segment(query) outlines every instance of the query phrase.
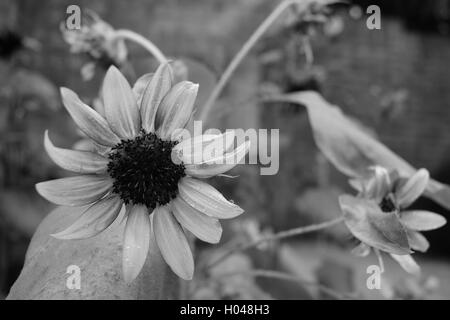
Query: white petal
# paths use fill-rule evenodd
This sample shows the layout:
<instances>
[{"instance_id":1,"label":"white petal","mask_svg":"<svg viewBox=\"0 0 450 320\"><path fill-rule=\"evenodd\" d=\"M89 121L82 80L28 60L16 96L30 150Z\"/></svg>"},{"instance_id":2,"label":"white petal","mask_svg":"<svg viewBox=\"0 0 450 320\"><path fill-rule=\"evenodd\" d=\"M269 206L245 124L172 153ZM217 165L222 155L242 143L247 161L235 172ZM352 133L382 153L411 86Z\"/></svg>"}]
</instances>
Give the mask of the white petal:
<instances>
[{"instance_id":1,"label":"white petal","mask_svg":"<svg viewBox=\"0 0 450 320\"><path fill-rule=\"evenodd\" d=\"M413 230L422 231L428 231L438 229L446 224L446 219L442 216L432 212L415 210L417 211L402 211L400 217L400 221L408 228Z\"/></svg>"},{"instance_id":2,"label":"white petal","mask_svg":"<svg viewBox=\"0 0 450 320\"><path fill-rule=\"evenodd\" d=\"M187 81L183 81L175 85L163 99L157 111L155 127L161 139L172 139L171 134L177 131L177 129L181 129L185 127L192 115L195 101L198 90L198 85L192 83Z\"/></svg>"},{"instance_id":3,"label":"white petal","mask_svg":"<svg viewBox=\"0 0 450 320\"><path fill-rule=\"evenodd\" d=\"M95 98L92 103L92 106L96 112L97 111L104 119L105 117L105 112L104 105L103 101L99 98Z\"/></svg>"},{"instance_id":4,"label":"white petal","mask_svg":"<svg viewBox=\"0 0 450 320\"><path fill-rule=\"evenodd\" d=\"M158 108L161 102L166 95L170 90L172 86L173 81L173 77L171 68L168 63L164 63L159 66L151 80L143 91L142 100L140 104L140 110L142 122L142 126L147 132L151 132L155 131L155 119Z\"/></svg>"},{"instance_id":5,"label":"white petal","mask_svg":"<svg viewBox=\"0 0 450 320\"><path fill-rule=\"evenodd\" d=\"M97 112L82 102L74 92L66 88L61 88L61 93L64 105L71 116L77 125L86 135L99 144L106 146L113 146L119 143L120 139L116 136L110 128L106 120L100 116Z\"/></svg>"},{"instance_id":6,"label":"white petal","mask_svg":"<svg viewBox=\"0 0 450 320\"><path fill-rule=\"evenodd\" d=\"M104 156L106 156L111 151L111 147L108 147L100 145L94 142L93 143L94 147L96 152L101 155Z\"/></svg>"},{"instance_id":7,"label":"white petal","mask_svg":"<svg viewBox=\"0 0 450 320\"><path fill-rule=\"evenodd\" d=\"M84 151L80 151L58 148L54 146L48 136L48 130L45 133L44 145L49 156L54 162L62 168L71 171L84 174L97 173L104 173L106 170L108 162L108 159L97 154L92 152Z\"/></svg>"},{"instance_id":8,"label":"white petal","mask_svg":"<svg viewBox=\"0 0 450 320\"><path fill-rule=\"evenodd\" d=\"M449 210L450 210L450 185L445 184L441 183L440 182L433 179L430 179L428 183L427 188L424 194L424 196L425 196L431 199L442 206L443 207Z\"/></svg>"},{"instance_id":9,"label":"white petal","mask_svg":"<svg viewBox=\"0 0 450 320\"><path fill-rule=\"evenodd\" d=\"M353 249L352 250L352 254L353 254L360 257L366 257L370 254L371 250L371 247L362 242L360 244Z\"/></svg>"},{"instance_id":10,"label":"white petal","mask_svg":"<svg viewBox=\"0 0 450 320\"><path fill-rule=\"evenodd\" d=\"M411 256L412 255L399 255L391 254L392 258L397 261L404 270L410 274L419 275L421 271L420 267Z\"/></svg>"},{"instance_id":11,"label":"white petal","mask_svg":"<svg viewBox=\"0 0 450 320\"><path fill-rule=\"evenodd\" d=\"M53 237L64 240L81 239L86 239L97 235L107 228L115 221L119 214L122 207L122 201L118 196L112 195L98 201L88 208L73 224L63 231L52 235Z\"/></svg>"},{"instance_id":12,"label":"white petal","mask_svg":"<svg viewBox=\"0 0 450 320\"><path fill-rule=\"evenodd\" d=\"M151 227L150 218L148 210L145 206L139 205L135 205L130 208L127 219L124 236L123 250L122 263L125 281L129 283L135 279L139 274L142 268L145 263L149 248L149 246Z\"/></svg>"},{"instance_id":13,"label":"white petal","mask_svg":"<svg viewBox=\"0 0 450 320\"><path fill-rule=\"evenodd\" d=\"M138 107L142 106L141 105L142 100L144 92L149 83L153 77L154 73L147 73L138 78L137 80L133 86L132 90L136 100Z\"/></svg>"},{"instance_id":14,"label":"white petal","mask_svg":"<svg viewBox=\"0 0 450 320\"><path fill-rule=\"evenodd\" d=\"M105 112L106 118L112 129L121 139L132 139L139 133L140 127L140 116L136 100L128 82L116 67L112 66L107 71L104 81L102 94L105 107Z\"/></svg>"},{"instance_id":15,"label":"white petal","mask_svg":"<svg viewBox=\"0 0 450 320\"><path fill-rule=\"evenodd\" d=\"M361 179L349 179L348 182L351 187L356 190L356 191L361 192L364 190L364 181Z\"/></svg>"},{"instance_id":16,"label":"white petal","mask_svg":"<svg viewBox=\"0 0 450 320\"><path fill-rule=\"evenodd\" d=\"M415 201L419 197L422 195L426 188L429 180L429 172L425 169L419 169L413 176L407 180L405 184L399 186L395 193L398 204L403 208L407 207Z\"/></svg>"},{"instance_id":17,"label":"white petal","mask_svg":"<svg viewBox=\"0 0 450 320\"><path fill-rule=\"evenodd\" d=\"M408 230L407 232L408 240L410 247L414 250L422 252L426 252L429 249L430 245L428 241L421 233L416 231Z\"/></svg>"},{"instance_id":18,"label":"white petal","mask_svg":"<svg viewBox=\"0 0 450 320\"><path fill-rule=\"evenodd\" d=\"M181 227L167 207L158 207L154 210L153 225L153 229L157 243L162 255L175 274L186 280L192 280L194 269L194 262L191 250L185 235Z\"/></svg>"},{"instance_id":19,"label":"white petal","mask_svg":"<svg viewBox=\"0 0 450 320\"><path fill-rule=\"evenodd\" d=\"M210 243L219 243L222 233L222 228L218 220L214 218L208 216L200 212L189 205L179 197L173 201L173 213L175 217L181 225L191 232L198 238L203 241Z\"/></svg>"},{"instance_id":20,"label":"white petal","mask_svg":"<svg viewBox=\"0 0 450 320\"><path fill-rule=\"evenodd\" d=\"M84 151L94 152L95 150L94 144L92 140L87 138L83 138L85 139L78 140L72 147L73 150Z\"/></svg>"},{"instance_id":21,"label":"white petal","mask_svg":"<svg viewBox=\"0 0 450 320\"><path fill-rule=\"evenodd\" d=\"M388 170L382 167L378 166L371 167L372 174L371 178L366 182L364 193L366 197L374 200L378 202L380 201L390 192L392 183L391 184L390 174Z\"/></svg>"},{"instance_id":22,"label":"white petal","mask_svg":"<svg viewBox=\"0 0 450 320\"><path fill-rule=\"evenodd\" d=\"M185 177L178 183L179 190L179 194L183 200L187 202L190 206L203 213L214 218L225 219L233 218L243 213L243 209L231 202L225 199L222 194L213 187L206 183L196 179Z\"/></svg>"},{"instance_id":23,"label":"white petal","mask_svg":"<svg viewBox=\"0 0 450 320\"><path fill-rule=\"evenodd\" d=\"M202 159L203 153L203 148L210 143L221 135L199 135L194 137L183 140L174 146L172 150L174 156L185 164L189 164L194 163L191 159Z\"/></svg>"},{"instance_id":24,"label":"white petal","mask_svg":"<svg viewBox=\"0 0 450 320\"><path fill-rule=\"evenodd\" d=\"M223 155L215 158L210 159L199 164L185 164L185 170L186 174L198 178L208 178L217 175L222 174L230 170L240 163L245 157L249 150L250 146L250 141L246 141L239 146L234 150Z\"/></svg>"},{"instance_id":25,"label":"white petal","mask_svg":"<svg viewBox=\"0 0 450 320\"><path fill-rule=\"evenodd\" d=\"M111 189L113 182L109 177L105 176L85 175L80 176L64 178L43 182L36 184L36 188L39 194L46 199L58 205L75 206L80 206L92 203L98 200L106 194Z\"/></svg>"},{"instance_id":26,"label":"white petal","mask_svg":"<svg viewBox=\"0 0 450 320\"><path fill-rule=\"evenodd\" d=\"M207 160L211 160L219 156L223 156L224 152L229 152L234 143L235 133L233 129L223 134L217 135L199 135L185 140L179 143L173 148L173 152L176 152L181 161L185 164L201 164Z\"/></svg>"}]
</instances>

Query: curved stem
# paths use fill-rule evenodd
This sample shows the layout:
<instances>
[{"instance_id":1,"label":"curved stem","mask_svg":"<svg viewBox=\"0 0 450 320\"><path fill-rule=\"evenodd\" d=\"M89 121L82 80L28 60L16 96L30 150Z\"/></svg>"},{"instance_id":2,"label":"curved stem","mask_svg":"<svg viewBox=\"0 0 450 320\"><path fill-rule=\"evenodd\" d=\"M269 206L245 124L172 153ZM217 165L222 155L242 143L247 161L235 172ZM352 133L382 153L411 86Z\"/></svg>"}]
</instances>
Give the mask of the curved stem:
<instances>
[{"instance_id":1,"label":"curved stem","mask_svg":"<svg viewBox=\"0 0 450 320\"><path fill-rule=\"evenodd\" d=\"M159 48L149 40L141 35L137 33L130 30L123 29L121 30L117 30L115 34L116 38L120 38L128 40L140 45L150 53L161 63L167 62L168 59L165 56Z\"/></svg>"},{"instance_id":2,"label":"curved stem","mask_svg":"<svg viewBox=\"0 0 450 320\"><path fill-rule=\"evenodd\" d=\"M243 275L255 277L261 277L293 282L297 282L305 286L313 287L317 288L324 293L328 294L330 297L341 300L344 299L354 299L353 295L349 294L340 293L330 288L319 283L314 282L305 280L299 277L286 273L277 271L269 270L248 270L244 271L237 271L221 274L217 278L223 278L232 276Z\"/></svg>"},{"instance_id":3,"label":"curved stem","mask_svg":"<svg viewBox=\"0 0 450 320\"><path fill-rule=\"evenodd\" d=\"M280 232L270 236L261 238L249 243L245 244L241 244L231 248L221 256L206 266L206 268L210 268L220 263L233 254L237 252L241 252L256 247L262 243L267 242L279 240L308 233L317 231L332 227L342 222L344 217L341 217L322 223L288 230Z\"/></svg>"},{"instance_id":4,"label":"curved stem","mask_svg":"<svg viewBox=\"0 0 450 320\"><path fill-rule=\"evenodd\" d=\"M299 0L285 0L279 4L265 20L261 24L244 44L240 50L235 56L230 63L220 78L219 81L211 93L204 105L200 116L200 120L206 120L210 112L212 107L224 88L229 79L235 70L256 43L267 30L287 8L296 3L305 3L305 1Z\"/></svg>"}]
</instances>

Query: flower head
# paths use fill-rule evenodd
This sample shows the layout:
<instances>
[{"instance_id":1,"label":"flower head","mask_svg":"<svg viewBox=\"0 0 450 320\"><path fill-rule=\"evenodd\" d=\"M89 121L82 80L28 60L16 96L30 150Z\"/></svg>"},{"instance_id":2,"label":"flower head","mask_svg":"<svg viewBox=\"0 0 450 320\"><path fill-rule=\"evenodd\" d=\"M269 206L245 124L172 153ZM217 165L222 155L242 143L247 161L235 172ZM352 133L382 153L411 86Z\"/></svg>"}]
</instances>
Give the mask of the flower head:
<instances>
[{"instance_id":1,"label":"flower head","mask_svg":"<svg viewBox=\"0 0 450 320\"><path fill-rule=\"evenodd\" d=\"M426 211L410 211L404 210L409 206L425 191L429 178L428 170L421 169L408 179L400 177L396 170L390 171L382 167L377 166L371 168L371 174L366 178L351 180L350 184L360 192L357 197L346 195L340 197L340 204L346 224L352 233L361 243L354 251L357 255L367 255L370 251L370 247L389 253L407 271L411 273L418 273L420 269L411 256L411 249L425 253L429 247L429 243L420 231L434 230L443 226L446 222L445 218L438 214Z\"/></svg>"},{"instance_id":2,"label":"flower head","mask_svg":"<svg viewBox=\"0 0 450 320\"><path fill-rule=\"evenodd\" d=\"M54 146L46 132L45 139L45 148L54 162L63 168L81 174L78 176L43 182L36 185L37 191L48 200L60 205L73 206L88 206L78 220L65 230L52 236L61 239L85 239L99 234L115 221L124 206L126 221L123 250L123 266L125 281L130 282L138 275L145 261L150 241L154 237L164 259L176 274L184 279L191 279L194 271L193 257L183 227L198 238L209 243L216 243L220 240L222 229L218 219L228 219L240 215L243 211L240 207L228 201L214 188L201 179L224 173L234 167L248 153L249 143L245 142L235 149L228 145L218 157L223 159L236 158L234 163L219 161L204 161L204 157L193 157L201 162L194 162L186 158L190 154L182 152L188 146L200 144L206 148L209 144L224 140L229 134L198 136L180 141L179 129L184 128L192 116L198 86L188 81L174 83L171 68L166 62L160 66L154 74L141 77L132 89L121 73L114 67L110 67L105 77L103 88L103 107L96 111L83 103L74 92L65 88L61 89L64 105L77 125L93 142L96 147L96 152L63 149ZM202 152L202 148L191 148L196 152Z\"/></svg>"},{"instance_id":3,"label":"flower head","mask_svg":"<svg viewBox=\"0 0 450 320\"><path fill-rule=\"evenodd\" d=\"M71 46L71 52L79 54L87 54L93 62L85 64L82 69L83 76L87 81L93 76L96 64L105 69L112 65L120 67L126 62L127 56L127 49L123 39L116 37L116 32L114 28L103 20L93 11L87 10L83 13L83 24L80 29L69 30L62 23L61 30L64 40Z\"/></svg>"}]
</instances>

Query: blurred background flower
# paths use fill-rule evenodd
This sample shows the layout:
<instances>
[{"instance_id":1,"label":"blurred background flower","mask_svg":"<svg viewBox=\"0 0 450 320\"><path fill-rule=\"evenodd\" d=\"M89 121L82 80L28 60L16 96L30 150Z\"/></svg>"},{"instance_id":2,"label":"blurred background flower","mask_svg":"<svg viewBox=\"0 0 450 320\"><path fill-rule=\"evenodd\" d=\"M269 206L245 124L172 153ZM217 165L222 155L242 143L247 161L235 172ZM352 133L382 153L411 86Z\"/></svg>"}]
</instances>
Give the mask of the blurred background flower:
<instances>
[{"instance_id":1,"label":"blurred background flower","mask_svg":"<svg viewBox=\"0 0 450 320\"><path fill-rule=\"evenodd\" d=\"M84 80L89 80L93 78L95 70L97 66L106 70L112 65L121 68L125 65L127 57L127 49L123 39L117 37L114 28L99 17L94 11L88 9L83 11L83 15L81 18L82 24L80 29L68 29L63 21L60 26L62 34L64 39L70 47L70 52L78 54L85 54L90 58L90 62L86 63L80 70Z\"/></svg>"}]
</instances>

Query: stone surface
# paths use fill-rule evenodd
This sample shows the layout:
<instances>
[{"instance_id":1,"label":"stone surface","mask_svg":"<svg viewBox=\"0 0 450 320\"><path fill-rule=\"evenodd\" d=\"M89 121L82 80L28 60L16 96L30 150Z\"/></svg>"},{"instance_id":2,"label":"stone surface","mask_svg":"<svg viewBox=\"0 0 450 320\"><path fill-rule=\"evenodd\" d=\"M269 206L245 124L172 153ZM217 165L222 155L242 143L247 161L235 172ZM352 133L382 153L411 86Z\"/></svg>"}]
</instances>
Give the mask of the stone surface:
<instances>
[{"instance_id":1,"label":"stone surface","mask_svg":"<svg viewBox=\"0 0 450 320\"><path fill-rule=\"evenodd\" d=\"M152 238L147 260L140 275L129 285L123 280L121 263L122 259L122 242L125 223L120 218L108 229L96 237L85 240L58 240L48 235L63 229L79 216L81 209L75 208L59 207L49 214L40 225L31 242L26 257L24 267L19 277L11 289L7 299L171 299L178 298L180 285L180 281L164 262L156 245ZM66 284L71 274L67 273L67 268L72 265L79 266L81 273L81 289L69 289Z\"/></svg>"}]
</instances>

